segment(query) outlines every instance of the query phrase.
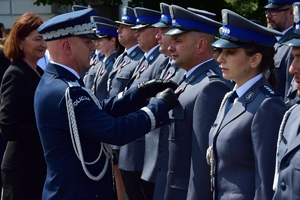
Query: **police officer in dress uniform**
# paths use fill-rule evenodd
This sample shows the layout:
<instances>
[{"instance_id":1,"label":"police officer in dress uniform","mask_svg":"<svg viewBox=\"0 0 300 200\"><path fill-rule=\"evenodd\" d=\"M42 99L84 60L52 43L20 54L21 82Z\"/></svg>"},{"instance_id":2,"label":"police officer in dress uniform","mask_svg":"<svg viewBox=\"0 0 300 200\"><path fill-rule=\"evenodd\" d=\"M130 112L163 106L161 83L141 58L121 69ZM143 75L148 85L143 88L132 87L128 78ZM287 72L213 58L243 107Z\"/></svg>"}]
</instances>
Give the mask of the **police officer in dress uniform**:
<instances>
[{"instance_id":1,"label":"police officer in dress uniform","mask_svg":"<svg viewBox=\"0 0 300 200\"><path fill-rule=\"evenodd\" d=\"M275 175L273 188L274 186L275 193L272 200L283 200L300 199L300 187L299 183L300 173L300 160L299 162L300 154L300 137L299 133L300 121L299 115L300 111L299 100L286 112L283 118L279 131L277 151L276 158L277 158ZM295 57L289 69L289 72L294 75L295 85L297 89L297 97L299 98L300 94L300 49L300 12L300 2L293 3L294 22L295 20L293 35L285 41L282 41L284 45L292 46L292 55Z\"/></svg>"},{"instance_id":2,"label":"police officer in dress uniform","mask_svg":"<svg viewBox=\"0 0 300 200\"><path fill-rule=\"evenodd\" d=\"M137 7L134 9L136 18L136 25L130 29L136 30L136 34L139 48L144 52L144 55L138 64L131 79L127 82L127 89L134 87L139 83L156 78L159 78L162 71L168 63L168 58L159 52L159 46L155 37L158 31L159 30L151 25L159 21L160 17L160 12L145 8ZM141 175L143 167L145 143L144 137L141 138L123 146L120 149L119 165L127 194L130 200L136 199L140 200L145 199L149 199L149 194L153 189L153 184L149 184L141 179Z\"/></svg>"},{"instance_id":3,"label":"police officer in dress uniform","mask_svg":"<svg viewBox=\"0 0 300 200\"><path fill-rule=\"evenodd\" d=\"M131 30L131 27L135 26L136 20L134 9L130 7L124 6L122 12L122 16L120 20L114 22L119 25L117 31L118 35L118 39L121 45L125 46L125 51L119 56L115 62L112 70L109 75L107 84L109 96L110 97L117 95L120 92L124 90L129 80L132 76L135 69L139 61L145 53L138 47L137 38L134 30ZM113 145L114 159L114 169L116 181L116 186L118 194L118 199L124 199L124 186L120 171L118 167L119 153L119 146Z\"/></svg>"},{"instance_id":4,"label":"police officer in dress uniform","mask_svg":"<svg viewBox=\"0 0 300 200\"><path fill-rule=\"evenodd\" d=\"M95 45L96 49L91 57L90 62L90 68L86 70L85 70L84 74L83 81L86 87L86 88L90 89L94 86L94 82L97 71L99 66L102 66L103 60L105 59L105 55L101 52L100 51L99 42L96 42L101 39L100 38L97 40L93 40L93 41ZM102 23L109 24L113 26L115 25L114 21L111 20L107 18L103 17L96 16L92 16L91 19L93 26L96 30L95 23Z\"/></svg>"},{"instance_id":5,"label":"police officer in dress uniform","mask_svg":"<svg viewBox=\"0 0 300 200\"><path fill-rule=\"evenodd\" d=\"M288 46L280 44L284 38L289 37L292 33L293 17L292 8L292 4L297 0L268 0L268 4L264 8L267 21L267 27L271 29L276 30L284 34L281 39L281 36L277 36L277 42L274 46L275 50L274 63L275 61L275 72L277 79L277 83L275 89L279 91L284 99L285 101L292 79L292 75L287 71L293 59L291 55L291 48Z\"/></svg>"},{"instance_id":6,"label":"police officer in dress uniform","mask_svg":"<svg viewBox=\"0 0 300 200\"><path fill-rule=\"evenodd\" d=\"M85 88L83 83L79 76L80 72L89 67L89 57L94 49L91 39L98 39L93 30L90 21L91 8L59 15L45 22L38 28L38 32L42 34L47 43L52 58L37 88L34 101L35 115L47 165L47 176L45 182L42 199L115 199L111 166L111 147L105 143L121 145L136 139L153 129L168 123L168 110L175 106L177 102L177 98L170 87L176 86L165 81L152 80L131 88L127 91L100 103L89 89ZM156 98L147 104L149 98L161 90L166 90L159 93Z\"/></svg>"},{"instance_id":7,"label":"police officer in dress uniform","mask_svg":"<svg viewBox=\"0 0 300 200\"><path fill-rule=\"evenodd\" d=\"M187 195L189 187L190 172L190 168L193 168L195 190L200 194L196 194L209 200L211 196L209 185L209 168L205 161L205 149L208 145L208 135L210 127L217 113L219 105L225 93L231 89L222 79L220 68L212 56L213 52L211 44L214 40L214 35L221 24L206 17L197 14L175 5L170 5L170 12L172 19L172 28L166 34L171 36L171 43L169 47L174 64L186 71L186 79L183 81L175 92L179 95L179 103L174 109L169 112L171 123L169 127L169 142L167 151L168 153L168 165L161 169L157 172L157 176L155 184L154 199L159 200L187 199ZM164 152L158 156L164 155ZM193 164L191 167L191 158Z\"/></svg>"},{"instance_id":8,"label":"police officer in dress uniform","mask_svg":"<svg viewBox=\"0 0 300 200\"><path fill-rule=\"evenodd\" d=\"M100 59L101 61L104 57L104 55L102 54L96 49L91 57L90 64L91 68L93 65L93 63L99 62ZM73 5L72 7L72 11L77 11L82 10L88 8L88 7L80 5ZM98 16L99 10L92 8L93 9L91 13L91 18L96 17ZM81 78L87 77L84 79L84 83L86 84L86 78L88 77L90 77L85 75L87 74L89 69L86 70L84 70L80 75ZM92 84L94 79L91 79L88 82L90 83L88 87L90 89L92 88ZM94 72L93 74L93 78L94 78Z\"/></svg>"},{"instance_id":9,"label":"police officer in dress uniform","mask_svg":"<svg viewBox=\"0 0 300 200\"><path fill-rule=\"evenodd\" d=\"M146 135L145 136L145 149L144 164L142 173L141 178L144 180L155 185L156 173L161 164L167 164L167 159L158 160L158 156L161 148L168 148L168 125L160 128L155 129ZM174 82L178 83L182 78L186 71L174 65L171 56L171 52L167 50L171 42L171 36L163 34L171 29L172 21L169 9L169 5L164 3L160 3L161 16L160 21L152 25L159 30L156 36L159 46L159 51L163 54L169 58L169 62L166 67L162 72L160 78L174 81ZM153 186L153 190L148 194L151 199L153 198L154 188Z\"/></svg>"},{"instance_id":10,"label":"police officer in dress uniform","mask_svg":"<svg viewBox=\"0 0 300 200\"><path fill-rule=\"evenodd\" d=\"M279 129L280 122L286 110L286 107L280 93L272 89L272 86L276 84L276 78L275 73L271 71L275 67L273 63L275 37L282 34L277 31L269 29L243 17L227 9L222 9L222 21L223 25L220 29L220 39L213 43L213 47L221 48L222 52L217 60L220 62L224 78L235 82L234 91L227 93L222 102L219 113L215 121L212 125L209 135L209 144L211 145L208 151L208 162L211 166L212 189L214 194L214 199L223 200L227 199L238 200L242 199L249 200L271 199L273 195L272 186L275 158L277 133ZM264 75L269 72L268 80Z\"/></svg>"},{"instance_id":11,"label":"police officer in dress uniform","mask_svg":"<svg viewBox=\"0 0 300 200\"><path fill-rule=\"evenodd\" d=\"M132 76L135 69L138 64L139 60L143 57L144 53L138 46L137 39L135 35L135 31L130 28L136 25L136 18L134 13L134 9L127 6L123 8L123 14L120 21L115 21L119 26L117 30L119 42L125 47L125 51L118 57L114 65L112 70L109 75L108 85L109 97L115 96L115 95L124 90L129 80Z\"/></svg>"},{"instance_id":12,"label":"police officer in dress uniform","mask_svg":"<svg viewBox=\"0 0 300 200\"><path fill-rule=\"evenodd\" d=\"M112 69L117 57L120 55L117 51L117 50L121 45L119 44L117 30L118 27L114 25L106 24L104 23L94 22L94 26L96 27L96 33L99 38L96 42L99 43L99 47L101 51L105 56L105 57L102 62L98 62L95 67L97 70L96 72L93 86L91 90L95 95L99 101L108 98L108 86L107 84L108 80L108 76Z\"/></svg>"}]
</instances>

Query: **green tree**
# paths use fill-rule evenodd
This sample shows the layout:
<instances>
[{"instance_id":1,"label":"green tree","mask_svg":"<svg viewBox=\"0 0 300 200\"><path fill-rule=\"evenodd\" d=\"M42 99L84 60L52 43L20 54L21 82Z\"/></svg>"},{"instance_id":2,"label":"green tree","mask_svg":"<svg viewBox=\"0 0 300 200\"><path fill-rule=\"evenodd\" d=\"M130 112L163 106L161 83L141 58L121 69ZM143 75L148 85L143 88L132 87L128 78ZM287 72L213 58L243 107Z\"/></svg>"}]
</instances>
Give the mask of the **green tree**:
<instances>
[{"instance_id":1,"label":"green tree","mask_svg":"<svg viewBox=\"0 0 300 200\"><path fill-rule=\"evenodd\" d=\"M249 19L254 19L259 21L263 24L265 24L265 17L263 11L263 7L266 5L267 1L255 0L193 0L195 1L169 0L162 1L160 0L132 0L128 2L128 6L135 7L143 7L152 9L159 10L159 3L162 2L169 4L174 4L185 8L190 7L206 10L217 14L215 20L221 21L221 10L225 8L233 11ZM33 3L36 5L50 5L54 4L61 5L71 5L75 4L82 5L87 5L87 1L85 0L69 0L37 0ZM104 6L115 5L122 5L122 0L88 0L100 4Z\"/></svg>"}]
</instances>

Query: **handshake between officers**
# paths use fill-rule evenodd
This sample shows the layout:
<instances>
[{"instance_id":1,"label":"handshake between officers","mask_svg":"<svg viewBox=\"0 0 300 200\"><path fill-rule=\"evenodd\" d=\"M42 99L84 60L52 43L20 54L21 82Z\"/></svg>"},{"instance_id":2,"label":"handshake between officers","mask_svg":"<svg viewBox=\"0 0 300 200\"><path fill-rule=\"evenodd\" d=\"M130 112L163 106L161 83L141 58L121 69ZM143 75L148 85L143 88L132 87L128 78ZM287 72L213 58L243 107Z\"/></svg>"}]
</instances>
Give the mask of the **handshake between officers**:
<instances>
[{"instance_id":1,"label":"handshake between officers","mask_svg":"<svg viewBox=\"0 0 300 200\"><path fill-rule=\"evenodd\" d=\"M93 39L97 39L90 22L91 8L82 10L59 15L43 23L38 29L38 33L42 35L47 44L51 59L39 84L35 94L34 105L37 124L44 152L44 156L47 164L47 174L44 186L42 199L115 199L117 194L113 191L112 154L110 144L123 145L138 138L156 128L169 123L168 111L177 105L177 97L173 91L178 87L175 83L158 79L142 83L110 99L99 102L91 92L85 88L79 74L89 67L89 58L94 50ZM151 97L156 97L150 100Z\"/></svg>"}]
</instances>

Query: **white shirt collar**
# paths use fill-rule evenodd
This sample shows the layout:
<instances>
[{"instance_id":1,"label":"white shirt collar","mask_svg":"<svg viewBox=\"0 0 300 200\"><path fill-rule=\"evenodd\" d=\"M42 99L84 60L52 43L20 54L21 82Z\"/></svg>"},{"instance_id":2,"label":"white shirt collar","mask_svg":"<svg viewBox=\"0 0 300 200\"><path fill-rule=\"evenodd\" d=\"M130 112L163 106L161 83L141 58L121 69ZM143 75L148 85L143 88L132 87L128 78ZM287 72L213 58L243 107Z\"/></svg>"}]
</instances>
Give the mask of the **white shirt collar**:
<instances>
[{"instance_id":1,"label":"white shirt collar","mask_svg":"<svg viewBox=\"0 0 300 200\"><path fill-rule=\"evenodd\" d=\"M80 77L78 73L73 69L67 66L63 65L59 63L53 62L55 61L50 60L50 63L60 66L67 70L73 74L79 79L80 79Z\"/></svg>"},{"instance_id":2,"label":"white shirt collar","mask_svg":"<svg viewBox=\"0 0 300 200\"><path fill-rule=\"evenodd\" d=\"M290 27L283 31L282 34L284 34L290 30L293 26L290 26ZM280 36L276 36L277 41L278 41L282 38Z\"/></svg>"},{"instance_id":3,"label":"white shirt collar","mask_svg":"<svg viewBox=\"0 0 300 200\"><path fill-rule=\"evenodd\" d=\"M214 58L210 58L212 59L209 59L195 66L187 72L186 73L186 77L187 79L190 75L191 74L199 67L204 64L212 60Z\"/></svg>"},{"instance_id":4,"label":"white shirt collar","mask_svg":"<svg viewBox=\"0 0 300 200\"><path fill-rule=\"evenodd\" d=\"M263 75L262 74L258 74L258 75L249 80L241 86L239 88L235 89L237 93L239 99L250 87L251 87L261 78L262 78Z\"/></svg>"},{"instance_id":5,"label":"white shirt collar","mask_svg":"<svg viewBox=\"0 0 300 200\"><path fill-rule=\"evenodd\" d=\"M151 51L146 52L145 55L146 60L151 54L159 45L157 45L155 46L151 49L149 50Z\"/></svg>"},{"instance_id":6,"label":"white shirt collar","mask_svg":"<svg viewBox=\"0 0 300 200\"><path fill-rule=\"evenodd\" d=\"M139 45L137 44L131 47L127 50L125 51L127 51L127 55L128 55Z\"/></svg>"}]
</instances>

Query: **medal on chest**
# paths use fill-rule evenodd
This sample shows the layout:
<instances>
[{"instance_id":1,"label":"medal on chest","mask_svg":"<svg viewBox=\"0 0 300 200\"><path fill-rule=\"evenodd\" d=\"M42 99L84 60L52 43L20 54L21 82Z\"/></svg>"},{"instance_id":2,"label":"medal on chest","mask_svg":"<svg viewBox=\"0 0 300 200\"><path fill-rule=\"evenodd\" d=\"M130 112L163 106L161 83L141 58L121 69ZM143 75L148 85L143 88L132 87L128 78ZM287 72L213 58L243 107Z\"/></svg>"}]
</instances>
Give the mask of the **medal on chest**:
<instances>
[{"instance_id":1,"label":"medal on chest","mask_svg":"<svg viewBox=\"0 0 300 200\"><path fill-rule=\"evenodd\" d=\"M136 79L139 79L142 72L143 73L145 70L147 65L148 64L144 63L139 71L136 76Z\"/></svg>"},{"instance_id":2,"label":"medal on chest","mask_svg":"<svg viewBox=\"0 0 300 200\"><path fill-rule=\"evenodd\" d=\"M125 65L126 65L126 60L123 60L120 66L120 69L116 72L119 73L120 73Z\"/></svg>"}]
</instances>

